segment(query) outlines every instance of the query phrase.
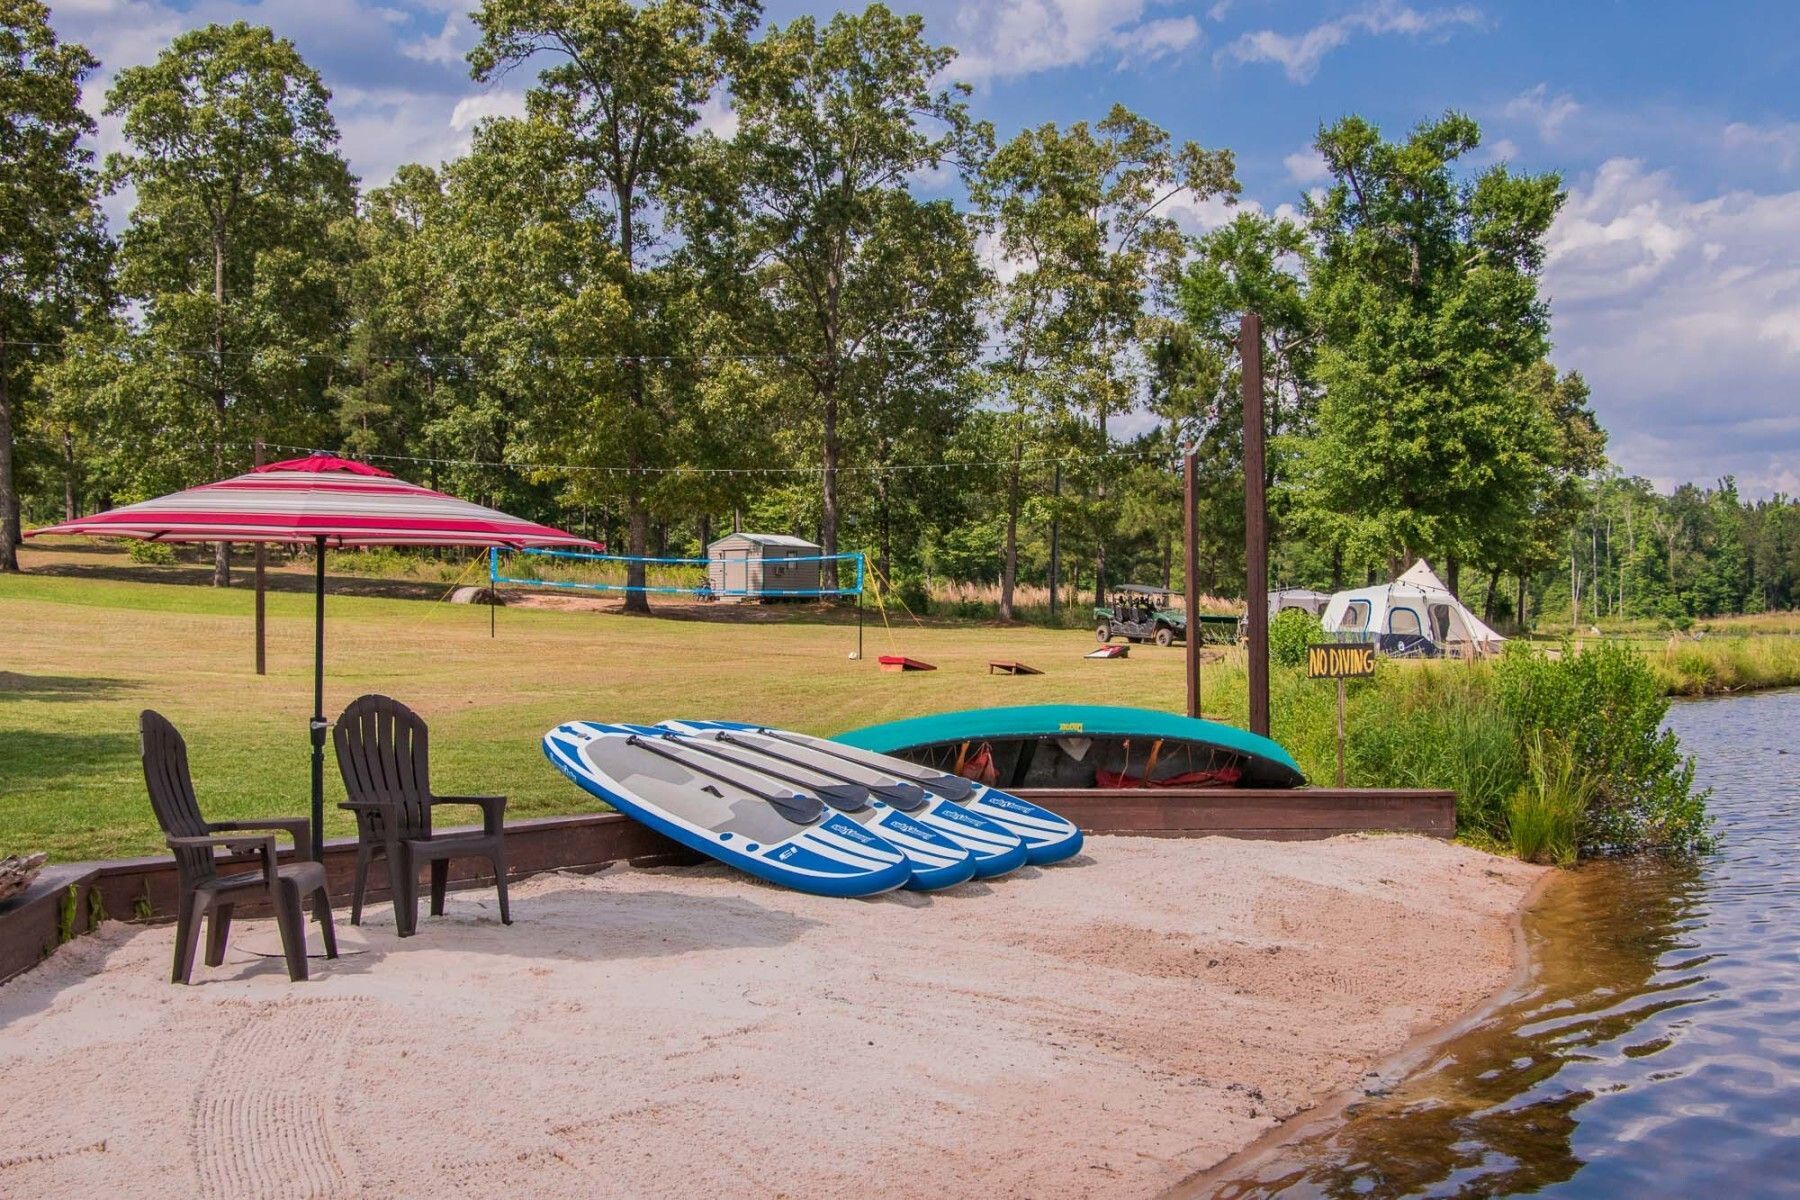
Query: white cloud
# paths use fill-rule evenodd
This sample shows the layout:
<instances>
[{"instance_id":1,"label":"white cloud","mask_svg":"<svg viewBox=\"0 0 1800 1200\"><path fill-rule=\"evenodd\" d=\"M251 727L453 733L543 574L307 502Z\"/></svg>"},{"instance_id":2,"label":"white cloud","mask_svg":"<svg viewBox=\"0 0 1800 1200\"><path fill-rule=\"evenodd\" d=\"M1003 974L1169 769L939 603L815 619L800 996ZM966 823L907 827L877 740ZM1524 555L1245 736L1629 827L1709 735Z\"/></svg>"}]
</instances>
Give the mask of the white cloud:
<instances>
[{"instance_id":1,"label":"white cloud","mask_svg":"<svg viewBox=\"0 0 1800 1200\"><path fill-rule=\"evenodd\" d=\"M1468 5L1420 10L1393 0L1381 0L1358 10L1319 24L1299 34L1284 34L1268 29L1246 32L1219 52L1219 58L1244 63L1273 63L1281 66L1291 81L1302 84L1312 79L1324 57L1359 34L1417 37L1432 34L1445 34L1457 27L1479 25L1482 21L1480 10Z\"/></svg>"},{"instance_id":2,"label":"white cloud","mask_svg":"<svg viewBox=\"0 0 1800 1200\"><path fill-rule=\"evenodd\" d=\"M1122 54L1120 68L1131 65L1134 58L1148 62L1175 55L1197 43L1202 37L1197 21L1191 16L1150 21L1122 31L1116 35L1115 44Z\"/></svg>"},{"instance_id":3,"label":"white cloud","mask_svg":"<svg viewBox=\"0 0 1800 1200\"><path fill-rule=\"evenodd\" d=\"M1290 179L1299 184L1304 185L1320 182L1330 177L1330 169L1322 155L1309 146L1286 156L1282 160Z\"/></svg>"},{"instance_id":4,"label":"white cloud","mask_svg":"<svg viewBox=\"0 0 1800 1200\"><path fill-rule=\"evenodd\" d=\"M1185 187L1175 193L1158 210L1159 215L1171 218L1182 231L1191 236L1203 235L1230 223L1240 212L1262 212L1260 204L1253 200L1228 201L1225 197L1216 195L1201 197Z\"/></svg>"},{"instance_id":5,"label":"white cloud","mask_svg":"<svg viewBox=\"0 0 1800 1200\"><path fill-rule=\"evenodd\" d=\"M1614 158L1573 190L1551 233L1544 288L1552 303L1559 366L1581 370L1594 386L1596 407L1613 435L1612 455L1624 468L1664 483L1736 473L1749 493L1781 488L1800 455L1800 427L1795 380L1800 377L1800 204L1800 191L1777 194L1731 191L1699 200L1681 192L1668 172L1647 170L1640 160Z\"/></svg>"},{"instance_id":6,"label":"white cloud","mask_svg":"<svg viewBox=\"0 0 1800 1200\"><path fill-rule=\"evenodd\" d=\"M962 51L946 73L953 78L974 83L1023 76L1050 69L1082 65L1107 55L1119 55L1121 67L1176 55L1198 44L1203 38L1198 22L1191 16L1145 19L1146 0L1001 0L997 3L965 5L957 12L950 41Z\"/></svg>"},{"instance_id":7,"label":"white cloud","mask_svg":"<svg viewBox=\"0 0 1800 1200\"><path fill-rule=\"evenodd\" d=\"M729 140L735 138L739 125L739 116L722 92L711 96L700 106L698 123L700 128L722 139Z\"/></svg>"},{"instance_id":8,"label":"white cloud","mask_svg":"<svg viewBox=\"0 0 1800 1200\"><path fill-rule=\"evenodd\" d=\"M521 91L496 90L467 96L457 101L451 112L448 123L450 128L458 132L471 132L480 121L492 117L523 117L526 111L525 94Z\"/></svg>"},{"instance_id":9,"label":"white cloud","mask_svg":"<svg viewBox=\"0 0 1800 1200\"><path fill-rule=\"evenodd\" d=\"M1745 151L1756 154L1765 154L1784 170L1792 170L1800 161L1800 121L1763 126L1734 122L1725 127L1721 138L1728 151Z\"/></svg>"},{"instance_id":10,"label":"white cloud","mask_svg":"<svg viewBox=\"0 0 1800 1200\"><path fill-rule=\"evenodd\" d=\"M1545 142L1555 141L1568 120L1582 110L1580 105L1569 93L1550 94L1547 84L1539 84L1515 97L1504 106L1503 113L1508 118L1524 121L1534 126L1540 136Z\"/></svg>"},{"instance_id":11,"label":"white cloud","mask_svg":"<svg viewBox=\"0 0 1800 1200\"><path fill-rule=\"evenodd\" d=\"M462 13L454 13L447 17L437 34L403 41L398 46L402 56L418 61L437 64L461 64L464 53L462 47L465 36L473 28Z\"/></svg>"}]
</instances>

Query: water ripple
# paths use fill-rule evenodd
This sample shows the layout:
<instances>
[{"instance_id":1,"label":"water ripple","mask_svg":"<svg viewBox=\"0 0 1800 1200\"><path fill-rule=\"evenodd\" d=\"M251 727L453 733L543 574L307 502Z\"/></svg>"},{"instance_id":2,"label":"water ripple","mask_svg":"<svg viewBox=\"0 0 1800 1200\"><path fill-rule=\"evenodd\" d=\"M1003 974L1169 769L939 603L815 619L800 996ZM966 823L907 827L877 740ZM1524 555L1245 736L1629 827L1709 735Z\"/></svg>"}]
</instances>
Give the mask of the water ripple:
<instances>
[{"instance_id":1,"label":"water ripple","mask_svg":"<svg viewBox=\"0 0 1800 1200\"><path fill-rule=\"evenodd\" d=\"M1713 792L1722 848L1698 865L1641 861L1591 864L1558 878L1528 922L1535 968L1527 987L1388 1095L1351 1106L1336 1128L1293 1145L1212 1193L1219 1197L1444 1197L1471 1198L1529 1194L1566 1198L1800 1197L1800 885L1800 760L1791 755L1800 725L1800 690L1676 705L1669 719Z\"/></svg>"}]
</instances>

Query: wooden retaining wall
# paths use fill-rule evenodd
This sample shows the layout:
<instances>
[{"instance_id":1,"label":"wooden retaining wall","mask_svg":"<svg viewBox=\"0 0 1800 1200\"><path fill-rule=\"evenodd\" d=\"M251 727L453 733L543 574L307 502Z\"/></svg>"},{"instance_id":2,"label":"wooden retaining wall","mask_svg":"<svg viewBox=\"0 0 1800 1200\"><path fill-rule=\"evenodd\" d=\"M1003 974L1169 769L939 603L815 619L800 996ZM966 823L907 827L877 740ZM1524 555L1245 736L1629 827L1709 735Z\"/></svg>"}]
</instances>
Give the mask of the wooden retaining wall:
<instances>
[{"instance_id":1,"label":"wooden retaining wall","mask_svg":"<svg viewBox=\"0 0 1800 1200\"><path fill-rule=\"evenodd\" d=\"M1091 833L1186 837L1216 835L1277 840L1316 839L1351 832L1400 832L1447 838L1455 834L1455 796L1446 791L1307 788L1288 790L1028 790L1018 794L1063 814ZM88 932L97 914L124 920L163 921L173 916L177 882L172 858L161 856L51 866L26 893L0 905L0 981L32 967L68 936ZM506 828L510 878L518 879L549 870L592 871L621 860L639 865L689 865L703 861L699 855L617 813L508 821ZM341 839L326 843L325 860L332 896L343 903L350 898L355 858L355 840ZM451 887L492 886L483 862L459 860L451 865ZM368 900L387 899L385 863L376 862L369 881ZM69 887L75 887L75 921L63 919ZM255 915L257 908L247 897L238 907L244 915ZM253 860L242 859L223 869L255 869Z\"/></svg>"}]
</instances>

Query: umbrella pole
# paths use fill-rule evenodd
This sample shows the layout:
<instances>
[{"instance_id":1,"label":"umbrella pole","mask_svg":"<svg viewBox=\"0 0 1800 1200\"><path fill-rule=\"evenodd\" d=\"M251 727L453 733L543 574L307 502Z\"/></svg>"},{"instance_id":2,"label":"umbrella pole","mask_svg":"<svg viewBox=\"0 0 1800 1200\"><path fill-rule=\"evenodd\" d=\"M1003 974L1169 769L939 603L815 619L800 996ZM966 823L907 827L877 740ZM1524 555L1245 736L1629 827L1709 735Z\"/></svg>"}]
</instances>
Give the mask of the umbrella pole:
<instances>
[{"instance_id":1,"label":"umbrella pole","mask_svg":"<svg viewBox=\"0 0 1800 1200\"><path fill-rule=\"evenodd\" d=\"M327 725L323 712L325 566L326 538L320 535L315 542L315 643L314 714L309 727L312 747L311 760L311 806L312 860L323 863L324 834L324 748Z\"/></svg>"}]
</instances>

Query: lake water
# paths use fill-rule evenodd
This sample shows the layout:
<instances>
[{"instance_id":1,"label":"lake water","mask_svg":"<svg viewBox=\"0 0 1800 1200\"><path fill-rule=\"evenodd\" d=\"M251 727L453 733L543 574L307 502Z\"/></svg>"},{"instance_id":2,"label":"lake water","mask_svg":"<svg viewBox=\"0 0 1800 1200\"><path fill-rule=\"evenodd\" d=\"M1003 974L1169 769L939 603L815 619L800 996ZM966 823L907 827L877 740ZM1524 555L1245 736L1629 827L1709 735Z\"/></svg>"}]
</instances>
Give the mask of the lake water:
<instances>
[{"instance_id":1,"label":"lake water","mask_svg":"<svg viewBox=\"0 0 1800 1200\"><path fill-rule=\"evenodd\" d=\"M1525 924L1534 966L1525 986L1469 1031L1447 1043L1390 1094L1359 1100L1334 1126L1276 1150L1205 1193L1222 1198L1550 1196L1572 1198L1800 1198L1800 690L1676 704L1668 718L1710 787L1722 842L1717 853L1685 866L1644 860L1590 864L1555 879Z\"/></svg>"}]
</instances>

